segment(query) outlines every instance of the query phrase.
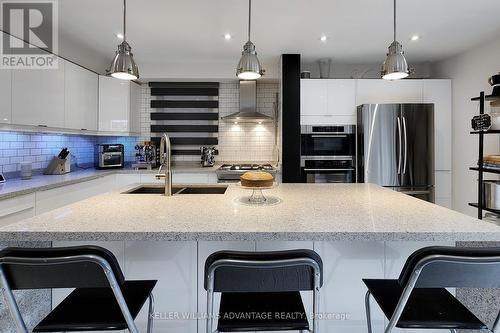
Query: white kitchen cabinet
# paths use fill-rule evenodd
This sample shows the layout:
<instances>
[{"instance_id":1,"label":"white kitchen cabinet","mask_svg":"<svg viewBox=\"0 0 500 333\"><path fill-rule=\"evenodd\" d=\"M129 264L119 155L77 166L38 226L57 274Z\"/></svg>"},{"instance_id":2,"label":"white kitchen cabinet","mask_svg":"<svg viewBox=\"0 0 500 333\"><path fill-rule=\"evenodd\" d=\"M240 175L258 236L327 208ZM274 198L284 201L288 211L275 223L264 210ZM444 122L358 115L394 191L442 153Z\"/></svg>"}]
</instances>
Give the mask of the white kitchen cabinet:
<instances>
[{"instance_id":1,"label":"white kitchen cabinet","mask_svg":"<svg viewBox=\"0 0 500 333\"><path fill-rule=\"evenodd\" d=\"M154 322L154 329L158 332L168 332L191 333L197 331L197 321L193 318L182 318L190 314L194 316L197 310L198 295L197 290L197 242L125 242L125 263L124 267L126 279L135 280L158 280L153 292L155 301L155 312L159 314L161 319ZM147 308L147 302L135 320L140 332L146 332ZM178 315L180 318L168 318L169 314Z\"/></svg>"},{"instance_id":2,"label":"white kitchen cabinet","mask_svg":"<svg viewBox=\"0 0 500 333\"><path fill-rule=\"evenodd\" d=\"M97 130L98 98L98 75L75 64L65 61L65 123L64 127L69 129Z\"/></svg>"},{"instance_id":3,"label":"white kitchen cabinet","mask_svg":"<svg viewBox=\"0 0 500 333\"><path fill-rule=\"evenodd\" d=\"M36 194L36 214L38 215L63 206L74 203L76 202L114 189L115 181L114 175L109 175L101 178L53 189L42 191L38 191Z\"/></svg>"},{"instance_id":4,"label":"white kitchen cabinet","mask_svg":"<svg viewBox=\"0 0 500 333\"><path fill-rule=\"evenodd\" d=\"M204 287L204 268L206 259L213 253L219 251L224 250L247 251L255 251L256 242L248 241L199 241L198 246L198 313L203 314L207 312L207 293ZM206 333L206 319L198 319L198 333ZM220 298L220 293L215 293L214 302L214 313L218 313Z\"/></svg>"},{"instance_id":5,"label":"white kitchen cabinet","mask_svg":"<svg viewBox=\"0 0 500 333\"><path fill-rule=\"evenodd\" d=\"M440 80L423 80L423 103L433 103L435 106L435 170L451 170L452 164L452 158L451 154L452 148L452 95L451 80L442 79Z\"/></svg>"},{"instance_id":6,"label":"white kitchen cabinet","mask_svg":"<svg viewBox=\"0 0 500 333\"><path fill-rule=\"evenodd\" d=\"M139 134L141 133L140 114L140 110L142 101L141 90L141 86L134 82L130 82L130 127L129 132Z\"/></svg>"},{"instance_id":7,"label":"white kitchen cabinet","mask_svg":"<svg viewBox=\"0 0 500 333\"><path fill-rule=\"evenodd\" d=\"M341 79L325 79L321 80L315 79L303 79L301 82L301 125L348 124L356 124L355 88L355 80Z\"/></svg>"},{"instance_id":8,"label":"white kitchen cabinet","mask_svg":"<svg viewBox=\"0 0 500 333\"><path fill-rule=\"evenodd\" d=\"M0 69L0 123L10 124L12 120L12 97L11 93L12 83L12 70L8 69Z\"/></svg>"},{"instance_id":9,"label":"white kitchen cabinet","mask_svg":"<svg viewBox=\"0 0 500 333\"><path fill-rule=\"evenodd\" d=\"M18 125L27 125L64 128L65 122L64 102L65 96L65 62L59 58L57 69L35 69L31 70L15 69L12 74L12 123Z\"/></svg>"},{"instance_id":10,"label":"white kitchen cabinet","mask_svg":"<svg viewBox=\"0 0 500 333\"><path fill-rule=\"evenodd\" d=\"M99 131L125 132L129 132L130 126L130 81L121 80L111 77L99 76Z\"/></svg>"},{"instance_id":11,"label":"white kitchen cabinet","mask_svg":"<svg viewBox=\"0 0 500 333\"><path fill-rule=\"evenodd\" d=\"M326 80L312 79L302 79L300 82L301 95L300 102L301 103L300 108L301 106L300 112L301 116L324 116L328 115L328 90Z\"/></svg>"},{"instance_id":12,"label":"white kitchen cabinet","mask_svg":"<svg viewBox=\"0 0 500 333\"><path fill-rule=\"evenodd\" d=\"M423 85L422 80L413 80L409 79L403 80L391 81L380 79L357 79L356 98L356 105L369 104L409 103L422 103L423 89Z\"/></svg>"},{"instance_id":13,"label":"white kitchen cabinet","mask_svg":"<svg viewBox=\"0 0 500 333\"><path fill-rule=\"evenodd\" d=\"M366 333L366 323L364 297L367 289L362 281L363 278L384 278L384 242L361 242L357 243L347 242L315 242L314 246L317 253L321 256L323 263L324 284L321 290L320 303L320 312L331 316L330 320L320 320L320 332L343 332ZM373 302L372 311L373 332L382 332L384 318L382 312Z\"/></svg>"},{"instance_id":14,"label":"white kitchen cabinet","mask_svg":"<svg viewBox=\"0 0 500 333\"><path fill-rule=\"evenodd\" d=\"M356 101L355 97L356 93L356 87L355 80L341 79L336 80L327 80L327 93L328 115L334 117L334 124L356 124Z\"/></svg>"},{"instance_id":15,"label":"white kitchen cabinet","mask_svg":"<svg viewBox=\"0 0 500 333\"><path fill-rule=\"evenodd\" d=\"M35 216L35 194L27 194L29 195L17 196L10 199L0 200L0 227L5 226L9 224L17 222L23 219L28 218Z\"/></svg>"},{"instance_id":16,"label":"white kitchen cabinet","mask_svg":"<svg viewBox=\"0 0 500 333\"><path fill-rule=\"evenodd\" d=\"M106 132L121 132L129 134L132 133L140 133L140 86L133 82L121 80L111 77L103 76L99 76L99 95L98 130Z\"/></svg>"}]
</instances>

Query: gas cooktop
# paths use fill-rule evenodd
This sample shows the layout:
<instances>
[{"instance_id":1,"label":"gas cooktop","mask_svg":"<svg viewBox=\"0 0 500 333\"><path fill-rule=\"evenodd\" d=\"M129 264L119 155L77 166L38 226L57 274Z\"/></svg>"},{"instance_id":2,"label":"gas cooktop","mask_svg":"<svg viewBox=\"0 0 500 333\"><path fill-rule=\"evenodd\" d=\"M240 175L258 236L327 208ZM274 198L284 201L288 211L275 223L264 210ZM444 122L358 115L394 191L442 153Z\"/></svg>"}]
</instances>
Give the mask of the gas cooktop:
<instances>
[{"instance_id":1,"label":"gas cooktop","mask_svg":"<svg viewBox=\"0 0 500 333\"><path fill-rule=\"evenodd\" d=\"M274 176L276 172L276 168L269 164L224 164L215 171L219 180L239 180L240 175L248 171L265 171L270 173Z\"/></svg>"}]
</instances>

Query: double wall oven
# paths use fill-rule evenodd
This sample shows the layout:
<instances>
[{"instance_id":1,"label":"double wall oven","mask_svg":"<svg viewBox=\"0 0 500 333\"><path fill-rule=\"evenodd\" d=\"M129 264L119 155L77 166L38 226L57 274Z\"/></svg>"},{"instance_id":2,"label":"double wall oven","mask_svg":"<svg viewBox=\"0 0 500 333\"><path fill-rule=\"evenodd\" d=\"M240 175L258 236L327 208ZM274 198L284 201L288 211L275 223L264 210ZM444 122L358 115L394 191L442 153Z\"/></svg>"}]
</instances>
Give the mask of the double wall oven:
<instances>
[{"instance_id":1,"label":"double wall oven","mask_svg":"<svg viewBox=\"0 0 500 333\"><path fill-rule=\"evenodd\" d=\"M354 183L356 180L356 171L355 167L356 149L355 125L325 126L301 125L301 170L303 181L309 183Z\"/></svg>"}]
</instances>

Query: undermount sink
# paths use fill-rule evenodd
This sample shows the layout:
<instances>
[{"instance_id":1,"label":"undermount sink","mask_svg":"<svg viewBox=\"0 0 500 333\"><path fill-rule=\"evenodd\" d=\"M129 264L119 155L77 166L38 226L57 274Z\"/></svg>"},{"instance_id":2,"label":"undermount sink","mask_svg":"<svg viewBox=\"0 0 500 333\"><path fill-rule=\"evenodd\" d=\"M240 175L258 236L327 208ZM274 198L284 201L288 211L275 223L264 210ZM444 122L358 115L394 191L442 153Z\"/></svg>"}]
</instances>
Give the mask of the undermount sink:
<instances>
[{"instance_id":1,"label":"undermount sink","mask_svg":"<svg viewBox=\"0 0 500 333\"><path fill-rule=\"evenodd\" d=\"M172 195L189 194L224 194L227 189L226 185L188 185L184 186L172 186ZM165 187L161 185L142 185L122 193L125 194L158 194L163 195L165 192Z\"/></svg>"}]
</instances>

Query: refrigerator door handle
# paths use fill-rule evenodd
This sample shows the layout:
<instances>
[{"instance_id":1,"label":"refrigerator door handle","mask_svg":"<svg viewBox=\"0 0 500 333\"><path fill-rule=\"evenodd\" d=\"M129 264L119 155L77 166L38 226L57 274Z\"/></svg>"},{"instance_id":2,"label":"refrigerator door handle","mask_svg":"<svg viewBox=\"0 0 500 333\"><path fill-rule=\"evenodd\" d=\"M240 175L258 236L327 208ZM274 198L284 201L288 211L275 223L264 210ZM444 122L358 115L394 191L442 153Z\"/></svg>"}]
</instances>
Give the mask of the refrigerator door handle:
<instances>
[{"instance_id":1,"label":"refrigerator door handle","mask_svg":"<svg viewBox=\"0 0 500 333\"><path fill-rule=\"evenodd\" d=\"M401 169L402 151L402 143L401 124L400 118L398 115L397 119L398 135L398 162L397 173L400 174L401 174Z\"/></svg>"},{"instance_id":2,"label":"refrigerator door handle","mask_svg":"<svg viewBox=\"0 0 500 333\"><path fill-rule=\"evenodd\" d=\"M407 153L408 139L407 132L406 119L403 115L402 119L404 134L404 158L403 169L402 173L404 174L406 173L407 159Z\"/></svg>"}]
</instances>

